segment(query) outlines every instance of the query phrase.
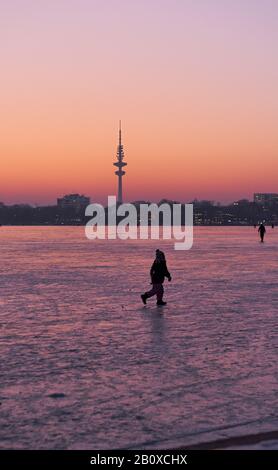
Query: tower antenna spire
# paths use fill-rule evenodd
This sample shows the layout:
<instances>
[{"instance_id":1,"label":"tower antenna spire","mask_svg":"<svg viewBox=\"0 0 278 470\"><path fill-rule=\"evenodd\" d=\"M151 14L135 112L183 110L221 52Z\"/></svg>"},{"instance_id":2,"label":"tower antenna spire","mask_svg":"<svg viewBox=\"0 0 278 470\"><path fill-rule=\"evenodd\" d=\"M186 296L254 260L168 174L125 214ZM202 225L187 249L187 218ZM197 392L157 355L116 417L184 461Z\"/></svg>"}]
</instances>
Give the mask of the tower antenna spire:
<instances>
[{"instance_id":1,"label":"tower antenna spire","mask_svg":"<svg viewBox=\"0 0 278 470\"><path fill-rule=\"evenodd\" d=\"M122 204L123 200L122 193L122 178L125 174L125 171L123 171L123 167L127 165L127 163L123 161L124 156L124 152L122 143L121 134L121 119L119 122L119 141L117 149L117 161L112 164L118 168L118 170L114 172L118 177L118 195L117 202L118 204Z\"/></svg>"}]
</instances>

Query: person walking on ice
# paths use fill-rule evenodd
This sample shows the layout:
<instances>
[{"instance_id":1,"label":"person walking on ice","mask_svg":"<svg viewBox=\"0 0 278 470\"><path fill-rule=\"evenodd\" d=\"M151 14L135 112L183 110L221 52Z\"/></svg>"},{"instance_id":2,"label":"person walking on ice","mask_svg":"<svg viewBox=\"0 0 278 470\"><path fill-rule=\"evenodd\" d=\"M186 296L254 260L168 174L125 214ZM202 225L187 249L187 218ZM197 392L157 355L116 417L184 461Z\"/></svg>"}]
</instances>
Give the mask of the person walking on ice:
<instances>
[{"instance_id":1,"label":"person walking on ice","mask_svg":"<svg viewBox=\"0 0 278 470\"><path fill-rule=\"evenodd\" d=\"M260 235L261 242L265 241L264 240L265 233L266 231L265 227L263 223L261 223L258 229L258 231Z\"/></svg>"},{"instance_id":2,"label":"person walking on ice","mask_svg":"<svg viewBox=\"0 0 278 470\"><path fill-rule=\"evenodd\" d=\"M171 276L168 270L164 253L158 249L156 251L156 257L153 263L150 271L151 279L152 286L153 286L151 290L141 295L141 298L144 304L146 304L147 299L155 295L157 296L157 305L162 306L167 304L163 300L164 289L163 286L164 278L167 277L169 282L171 280Z\"/></svg>"}]
</instances>

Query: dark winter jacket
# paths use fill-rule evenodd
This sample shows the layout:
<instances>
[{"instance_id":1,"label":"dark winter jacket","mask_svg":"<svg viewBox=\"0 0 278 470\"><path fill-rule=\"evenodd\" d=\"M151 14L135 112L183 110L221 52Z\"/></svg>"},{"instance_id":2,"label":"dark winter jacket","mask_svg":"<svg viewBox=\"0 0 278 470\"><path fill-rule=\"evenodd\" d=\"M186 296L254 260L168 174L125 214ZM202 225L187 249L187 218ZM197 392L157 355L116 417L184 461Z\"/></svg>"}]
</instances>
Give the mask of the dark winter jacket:
<instances>
[{"instance_id":1,"label":"dark winter jacket","mask_svg":"<svg viewBox=\"0 0 278 470\"><path fill-rule=\"evenodd\" d=\"M266 231L265 226L261 224L259 227L258 232L263 233L267 232Z\"/></svg>"},{"instance_id":2,"label":"dark winter jacket","mask_svg":"<svg viewBox=\"0 0 278 470\"><path fill-rule=\"evenodd\" d=\"M164 278L167 277L168 279L172 277L171 276L167 268L166 261L161 261L159 262L155 260L151 268L150 273L153 285L154 284L159 284L164 282Z\"/></svg>"}]
</instances>

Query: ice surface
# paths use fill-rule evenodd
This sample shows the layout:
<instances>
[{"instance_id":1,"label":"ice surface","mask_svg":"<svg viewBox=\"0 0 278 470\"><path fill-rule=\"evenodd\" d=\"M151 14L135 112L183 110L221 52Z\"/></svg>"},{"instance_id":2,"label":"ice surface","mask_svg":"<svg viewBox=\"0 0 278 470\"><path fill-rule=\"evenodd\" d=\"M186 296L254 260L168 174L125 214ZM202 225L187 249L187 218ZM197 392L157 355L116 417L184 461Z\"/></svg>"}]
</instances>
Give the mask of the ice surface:
<instances>
[{"instance_id":1,"label":"ice surface","mask_svg":"<svg viewBox=\"0 0 278 470\"><path fill-rule=\"evenodd\" d=\"M168 445L188 445L229 436L273 430L277 430L277 385L278 229L267 228L265 244L259 243L257 231L251 227L195 228L194 245L190 251L173 251L173 240L162 241L138 240L89 241L85 237L83 227L0 227L1 266L0 271L1 364L0 415L0 448L56 449L87 448L162 448ZM166 307L156 308L154 298L144 308L139 295L149 288L149 270L156 247L164 249L173 281L165 284Z\"/></svg>"}]
</instances>

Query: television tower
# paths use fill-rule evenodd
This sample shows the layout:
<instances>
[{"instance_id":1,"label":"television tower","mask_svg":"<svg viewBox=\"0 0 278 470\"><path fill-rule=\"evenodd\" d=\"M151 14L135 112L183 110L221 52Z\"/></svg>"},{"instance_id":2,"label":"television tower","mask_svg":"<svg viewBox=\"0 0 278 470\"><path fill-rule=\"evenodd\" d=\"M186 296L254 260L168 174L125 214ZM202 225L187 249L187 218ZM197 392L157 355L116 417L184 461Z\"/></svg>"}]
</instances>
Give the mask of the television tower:
<instances>
[{"instance_id":1,"label":"television tower","mask_svg":"<svg viewBox=\"0 0 278 470\"><path fill-rule=\"evenodd\" d=\"M123 147L121 139L121 120L119 123L119 141L117 149L117 162L116 162L112 164L118 168L118 170L114 172L118 177L118 193L117 202L118 204L122 204L123 200L122 193L122 176L124 176L126 172L122 170L123 167L127 165L127 163L123 162L124 154Z\"/></svg>"}]
</instances>

